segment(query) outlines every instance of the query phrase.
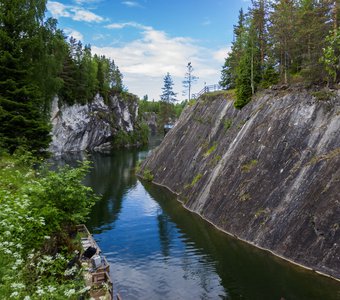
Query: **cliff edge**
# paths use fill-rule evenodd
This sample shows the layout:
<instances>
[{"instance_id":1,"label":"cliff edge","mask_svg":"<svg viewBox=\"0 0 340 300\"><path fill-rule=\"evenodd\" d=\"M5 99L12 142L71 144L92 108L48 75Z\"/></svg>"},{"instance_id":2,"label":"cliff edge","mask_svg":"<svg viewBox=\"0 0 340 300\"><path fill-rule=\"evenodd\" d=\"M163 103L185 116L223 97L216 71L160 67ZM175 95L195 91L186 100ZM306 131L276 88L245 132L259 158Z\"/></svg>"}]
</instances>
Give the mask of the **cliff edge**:
<instances>
[{"instance_id":1,"label":"cliff edge","mask_svg":"<svg viewBox=\"0 0 340 300\"><path fill-rule=\"evenodd\" d=\"M142 142L137 137L140 130L140 125L137 119L138 115L138 104L137 97L130 94L127 100L117 96L110 96L106 104L103 99L98 93L91 103L70 105L64 104L61 105L58 97L54 98L51 111L52 134L52 141L48 150L55 154L88 150L91 151L108 151L116 146L128 146L132 144L141 144Z\"/></svg>"},{"instance_id":2,"label":"cliff edge","mask_svg":"<svg viewBox=\"0 0 340 300\"><path fill-rule=\"evenodd\" d=\"M178 194L185 207L199 214L222 230L259 247L267 249L276 254L294 262L340 279L340 92L314 92L296 88L284 90L270 90L262 92L249 104L240 111L234 108L231 95L225 93L204 95L192 106L185 110L175 127L168 133L160 146L151 153L141 166L141 174L147 172L152 174L154 182L166 186Z\"/></svg>"}]
</instances>

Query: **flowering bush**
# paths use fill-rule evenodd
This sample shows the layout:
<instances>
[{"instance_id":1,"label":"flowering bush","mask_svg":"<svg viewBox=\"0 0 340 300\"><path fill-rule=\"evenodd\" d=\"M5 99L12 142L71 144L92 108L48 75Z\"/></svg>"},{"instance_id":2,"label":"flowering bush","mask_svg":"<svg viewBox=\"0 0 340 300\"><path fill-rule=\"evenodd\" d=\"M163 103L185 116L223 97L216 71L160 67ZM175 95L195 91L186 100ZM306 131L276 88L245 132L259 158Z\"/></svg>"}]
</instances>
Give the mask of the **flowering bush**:
<instances>
[{"instance_id":1,"label":"flowering bush","mask_svg":"<svg viewBox=\"0 0 340 300\"><path fill-rule=\"evenodd\" d=\"M0 159L0 289L1 299L76 299L87 292L81 271L77 265L67 268L68 263L76 254L72 251L77 247L72 241L69 234L75 224L84 220L96 198L91 189L82 185L82 180L88 168L88 163L83 164L79 169L64 168L57 171L51 171L41 168L35 171L25 160L3 155Z\"/></svg>"}]
</instances>

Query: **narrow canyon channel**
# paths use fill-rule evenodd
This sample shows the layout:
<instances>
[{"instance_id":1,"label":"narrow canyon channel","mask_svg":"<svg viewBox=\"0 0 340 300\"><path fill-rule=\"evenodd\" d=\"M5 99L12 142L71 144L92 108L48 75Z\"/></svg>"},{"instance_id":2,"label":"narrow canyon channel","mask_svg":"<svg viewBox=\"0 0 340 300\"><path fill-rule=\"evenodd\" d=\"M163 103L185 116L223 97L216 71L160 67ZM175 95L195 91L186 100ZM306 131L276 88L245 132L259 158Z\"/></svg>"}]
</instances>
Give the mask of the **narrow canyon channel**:
<instances>
[{"instance_id":1,"label":"narrow canyon channel","mask_svg":"<svg viewBox=\"0 0 340 300\"><path fill-rule=\"evenodd\" d=\"M196 215L185 210L172 194L165 189L140 180L135 175L134 170L138 161L143 159L148 153L149 149L142 150L118 150L108 154L93 154L89 156L93 167L85 182L103 196L93 208L87 225L108 260L115 293L119 292L123 299L268 299L272 300L315 299L340 299L340 283L286 262L266 252L244 243L219 231ZM63 157L64 162L73 164L82 157L76 154ZM160 140L153 140L149 148L155 147Z\"/></svg>"}]
</instances>

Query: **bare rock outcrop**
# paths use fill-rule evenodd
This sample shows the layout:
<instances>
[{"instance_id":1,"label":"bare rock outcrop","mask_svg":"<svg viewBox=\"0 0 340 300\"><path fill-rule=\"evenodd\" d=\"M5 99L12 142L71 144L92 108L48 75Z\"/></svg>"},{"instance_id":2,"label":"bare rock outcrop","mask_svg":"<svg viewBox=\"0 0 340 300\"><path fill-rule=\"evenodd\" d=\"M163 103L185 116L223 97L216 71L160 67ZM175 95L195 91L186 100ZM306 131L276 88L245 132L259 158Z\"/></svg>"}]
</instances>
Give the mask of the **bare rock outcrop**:
<instances>
[{"instance_id":1,"label":"bare rock outcrop","mask_svg":"<svg viewBox=\"0 0 340 300\"><path fill-rule=\"evenodd\" d=\"M188 209L197 213L223 230L256 246L267 249L276 254L294 262L340 279L340 92L335 90L328 100L318 100L317 93L301 89L297 90L288 88L287 90L265 91L240 111L234 109L231 97L224 95L203 95L197 103L185 110L176 125L166 136L163 142L146 160L142 165L141 174L147 170L154 176L154 182L164 185L179 194L179 198Z\"/></svg>"}]
</instances>

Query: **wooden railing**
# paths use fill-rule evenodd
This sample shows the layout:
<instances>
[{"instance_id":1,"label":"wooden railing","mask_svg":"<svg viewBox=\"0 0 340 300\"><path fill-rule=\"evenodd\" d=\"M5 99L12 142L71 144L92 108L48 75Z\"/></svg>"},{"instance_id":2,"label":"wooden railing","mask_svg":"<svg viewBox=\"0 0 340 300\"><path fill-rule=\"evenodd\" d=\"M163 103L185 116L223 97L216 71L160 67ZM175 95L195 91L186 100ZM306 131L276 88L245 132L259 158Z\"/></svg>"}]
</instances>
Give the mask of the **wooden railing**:
<instances>
[{"instance_id":1,"label":"wooden railing","mask_svg":"<svg viewBox=\"0 0 340 300\"><path fill-rule=\"evenodd\" d=\"M218 84L213 84L215 85L208 85L204 87L201 91L195 94L192 94L192 98L195 99L197 99L202 95L206 93L222 90L224 88Z\"/></svg>"}]
</instances>

